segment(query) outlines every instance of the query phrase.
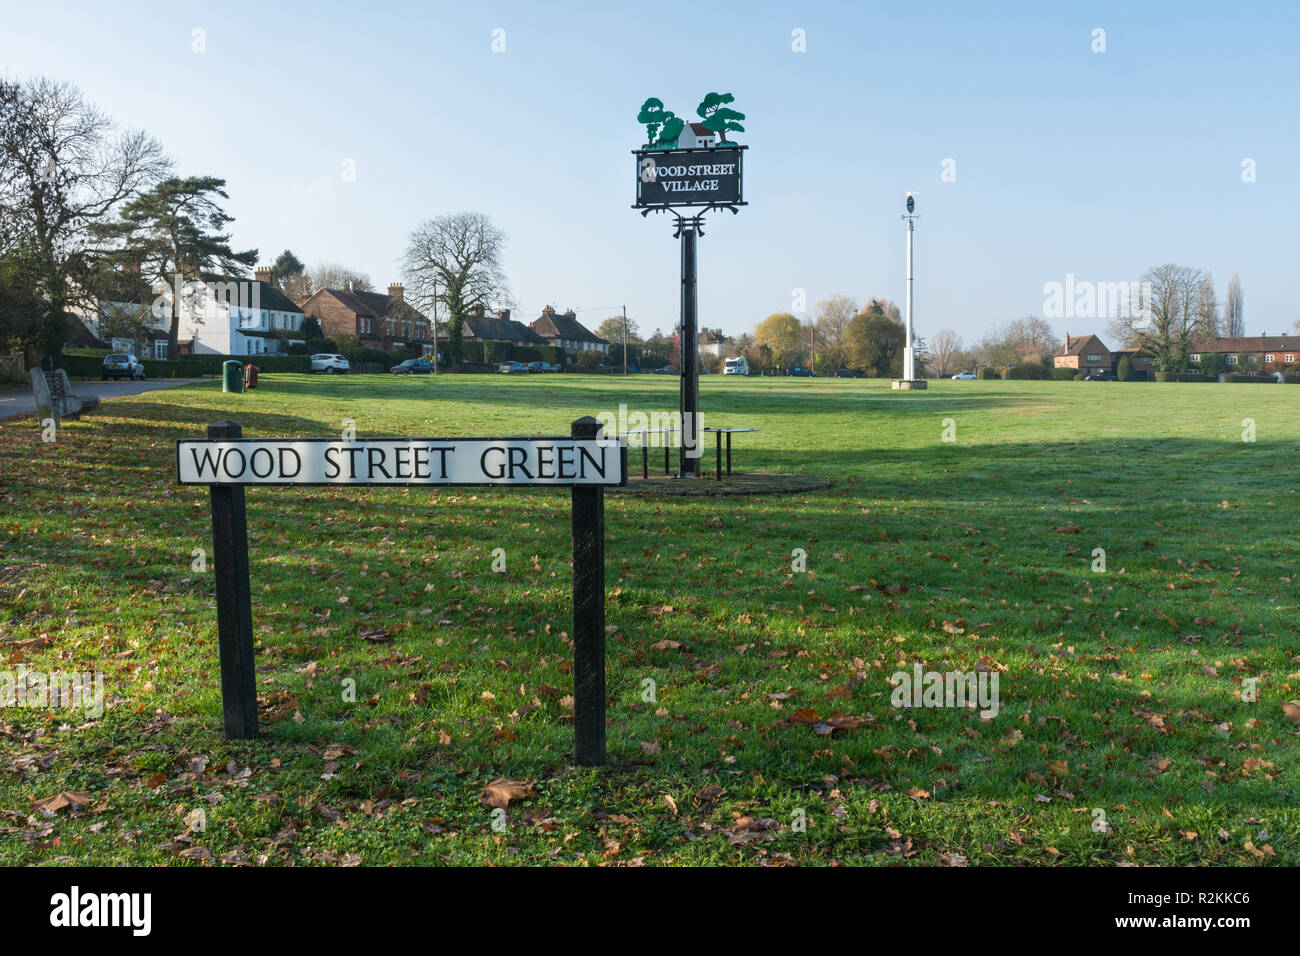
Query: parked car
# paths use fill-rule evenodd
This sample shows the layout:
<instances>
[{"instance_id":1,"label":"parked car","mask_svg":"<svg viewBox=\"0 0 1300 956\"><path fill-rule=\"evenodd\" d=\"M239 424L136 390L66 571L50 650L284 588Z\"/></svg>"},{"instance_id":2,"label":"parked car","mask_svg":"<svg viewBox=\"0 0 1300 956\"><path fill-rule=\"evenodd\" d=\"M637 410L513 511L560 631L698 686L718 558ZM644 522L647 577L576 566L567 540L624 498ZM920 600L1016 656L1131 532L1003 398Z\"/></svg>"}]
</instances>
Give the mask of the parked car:
<instances>
[{"instance_id":1,"label":"parked car","mask_svg":"<svg viewBox=\"0 0 1300 956\"><path fill-rule=\"evenodd\" d=\"M814 377L814 373L808 368L800 366L792 366L787 369L786 376L801 377Z\"/></svg>"},{"instance_id":2,"label":"parked car","mask_svg":"<svg viewBox=\"0 0 1300 956\"><path fill-rule=\"evenodd\" d=\"M962 372L951 376L951 380L974 380L978 377L976 373L972 371L964 371Z\"/></svg>"},{"instance_id":3,"label":"parked car","mask_svg":"<svg viewBox=\"0 0 1300 956\"><path fill-rule=\"evenodd\" d=\"M733 356L725 359L723 375L749 375L750 371L749 365L746 357L742 356Z\"/></svg>"},{"instance_id":4,"label":"parked car","mask_svg":"<svg viewBox=\"0 0 1300 956\"><path fill-rule=\"evenodd\" d=\"M1101 370L1090 373L1084 380L1093 381L1117 381L1115 372L1111 370Z\"/></svg>"},{"instance_id":5,"label":"parked car","mask_svg":"<svg viewBox=\"0 0 1300 956\"><path fill-rule=\"evenodd\" d=\"M666 365L653 370L652 374L678 374L678 370L674 367Z\"/></svg>"},{"instance_id":6,"label":"parked car","mask_svg":"<svg viewBox=\"0 0 1300 956\"><path fill-rule=\"evenodd\" d=\"M408 359L392 367L391 372L394 374L432 374L434 371L434 365L422 357L417 359Z\"/></svg>"},{"instance_id":7,"label":"parked car","mask_svg":"<svg viewBox=\"0 0 1300 956\"><path fill-rule=\"evenodd\" d=\"M560 369L543 361L530 362L526 367L528 372L541 374L550 373L557 373Z\"/></svg>"},{"instance_id":8,"label":"parked car","mask_svg":"<svg viewBox=\"0 0 1300 956\"><path fill-rule=\"evenodd\" d=\"M527 366L520 362L511 360L499 364L496 371L501 374L527 374L529 370Z\"/></svg>"},{"instance_id":9,"label":"parked car","mask_svg":"<svg viewBox=\"0 0 1300 956\"><path fill-rule=\"evenodd\" d=\"M115 380L125 377L135 380L143 380L146 376L144 367L135 356L127 353L113 353L104 357L102 364L102 380L107 380L111 377Z\"/></svg>"},{"instance_id":10,"label":"parked car","mask_svg":"<svg viewBox=\"0 0 1300 956\"><path fill-rule=\"evenodd\" d=\"M861 378L862 376L861 372L851 369L844 368L836 370L833 374L833 377L840 378Z\"/></svg>"},{"instance_id":11,"label":"parked car","mask_svg":"<svg viewBox=\"0 0 1300 956\"><path fill-rule=\"evenodd\" d=\"M320 353L311 356L311 372L323 372L327 374L340 374L348 372L350 368L350 363L346 357L338 354Z\"/></svg>"}]
</instances>

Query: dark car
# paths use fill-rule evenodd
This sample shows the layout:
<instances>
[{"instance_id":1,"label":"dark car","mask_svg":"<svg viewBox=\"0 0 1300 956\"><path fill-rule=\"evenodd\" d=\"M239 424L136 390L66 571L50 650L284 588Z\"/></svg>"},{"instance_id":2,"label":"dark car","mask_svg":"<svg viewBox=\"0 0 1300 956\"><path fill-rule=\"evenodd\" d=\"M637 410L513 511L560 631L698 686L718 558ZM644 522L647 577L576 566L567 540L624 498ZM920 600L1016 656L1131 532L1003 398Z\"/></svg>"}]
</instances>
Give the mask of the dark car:
<instances>
[{"instance_id":1,"label":"dark car","mask_svg":"<svg viewBox=\"0 0 1300 956\"><path fill-rule=\"evenodd\" d=\"M1101 370L1090 373L1084 380L1097 381L1116 381L1116 374L1110 370Z\"/></svg>"},{"instance_id":2,"label":"dark car","mask_svg":"<svg viewBox=\"0 0 1300 956\"><path fill-rule=\"evenodd\" d=\"M860 371L843 368L837 370L833 373L833 377L840 378L861 378L862 376Z\"/></svg>"},{"instance_id":3,"label":"dark car","mask_svg":"<svg viewBox=\"0 0 1300 956\"><path fill-rule=\"evenodd\" d=\"M814 373L808 368L800 366L792 366L787 369L786 376L801 377L814 377Z\"/></svg>"},{"instance_id":4,"label":"dark car","mask_svg":"<svg viewBox=\"0 0 1300 956\"><path fill-rule=\"evenodd\" d=\"M543 361L528 362L527 369L528 373L542 374L555 373L560 372L558 368Z\"/></svg>"},{"instance_id":5,"label":"dark car","mask_svg":"<svg viewBox=\"0 0 1300 956\"><path fill-rule=\"evenodd\" d=\"M141 380L145 379L146 375L144 367L134 355L126 353L114 353L106 356L103 360L101 370L103 380L108 380L111 376L115 381L120 378L125 377L133 380L137 379Z\"/></svg>"},{"instance_id":6,"label":"dark car","mask_svg":"<svg viewBox=\"0 0 1300 956\"><path fill-rule=\"evenodd\" d=\"M392 367L391 372L394 374L431 374L435 371L433 364L422 358L418 359L408 359Z\"/></svg>"}]
</instances>

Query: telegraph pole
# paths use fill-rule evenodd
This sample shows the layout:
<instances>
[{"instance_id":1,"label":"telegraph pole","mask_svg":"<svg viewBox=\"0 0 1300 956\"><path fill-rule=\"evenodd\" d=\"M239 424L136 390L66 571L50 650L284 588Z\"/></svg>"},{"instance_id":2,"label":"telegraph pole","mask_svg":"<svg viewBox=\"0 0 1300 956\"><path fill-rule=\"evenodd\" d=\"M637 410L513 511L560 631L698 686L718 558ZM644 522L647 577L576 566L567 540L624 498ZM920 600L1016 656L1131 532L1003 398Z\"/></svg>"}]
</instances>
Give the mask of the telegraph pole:
<instances>
[{"instance_id":1,"label":"telegraph pole","mask_svg":"<svg viewBox=\"0 0 1300 956\"><path fill-rule=\"evenodd\" d=\"M623 334L623 374L627 375L627 361L628 333L626 311L625 304L622 308L622 316L623 324L622 328Z\"/></svg>"}]
</instances>

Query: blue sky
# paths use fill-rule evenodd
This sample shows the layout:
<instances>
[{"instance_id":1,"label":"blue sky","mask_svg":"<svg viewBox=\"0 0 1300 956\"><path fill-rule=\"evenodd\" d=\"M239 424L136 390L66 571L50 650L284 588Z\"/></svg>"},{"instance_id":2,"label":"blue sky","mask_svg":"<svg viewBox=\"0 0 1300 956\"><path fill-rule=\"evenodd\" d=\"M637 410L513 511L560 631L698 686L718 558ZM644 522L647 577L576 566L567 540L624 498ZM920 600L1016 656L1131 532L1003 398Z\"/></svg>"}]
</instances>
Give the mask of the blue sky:
<instances>
[{"instance_id":1,"label":"blue sky","mask_svg":"<svg viewBox=\"0 0 1300 956\"><path fill-rule=\"evenodd\" d=\"M1150 266L1170 261L1211 270L1221 297L1233 271L1242 278L1248 332L1280 332L1300 316L1294 282L1299 196L1300 5L1292 3L634 3L19 3L3 0L0 66L11 78L40 73L72 81L120 123L146 128L163 142L182 173L226 177L236 246L258 248L267 263L287 246L308 263L330 259L365 270L379 288L396 279L406 235L423 217L465 209L488 213L510 236L506 266L525 321L547 304L574 308L593 326L624 304L643 330L670 329L677 318L679 251L666 217L635 214L632 150L643 138L634 116L648 95L684 116L711 90L732 91L746 119L746 209L712 215L700 244L700 325L741 333L772 312L791 310L793 290L804 289L809 307L832 293L904 299L905 231L898 218L908 189L918 193L916 320L919 335L950 326L972 341L994 324L1043 311L1045 282L1132 280ZM1052 320L1058 334L1104 331L1104 321ZM505 30L505 53L492 53L492 30ZM1091 51L1095 28L1105 29L1105 53ZM1242 161L1255 161L1256 182L1242 182ZM955 160L955 182L941 181L945 159ZM792 51L794 30L804 30L806 52ZM356 182L342 180L346 160L355 162Z\"/></svg>"}]
</instances>

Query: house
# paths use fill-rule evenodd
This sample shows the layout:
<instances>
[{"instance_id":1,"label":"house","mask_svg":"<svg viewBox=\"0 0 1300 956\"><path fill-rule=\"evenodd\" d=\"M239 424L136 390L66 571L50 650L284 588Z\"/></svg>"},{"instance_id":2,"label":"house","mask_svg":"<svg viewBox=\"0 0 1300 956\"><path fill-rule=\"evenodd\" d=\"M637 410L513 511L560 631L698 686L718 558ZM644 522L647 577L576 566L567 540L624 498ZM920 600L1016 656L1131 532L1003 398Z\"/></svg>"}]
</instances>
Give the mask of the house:
<instances>
[{"instance_id":1,"label":"house","mask_svg":"<svg viewBox=\"0 0 1300 956\"><path fill-rule=\"evenodd\" d=\"M720 329L711 330L706 328L699 330L697 341L699 353L721 357L728 341Z\"/></svg>"},{"instance_id":2,"label":"house","mask_svg":"<svg viewBox=\"0 0 1300 956\"><path fill-rule=\"evenodd\" d=\"M711 148L718 145L721 140L719 134L706 128L702 123L690 122L685 125L678 139L678 148Z\"/></svg>"},{"instance_id":3,"label":"house","mask_svg":"<svg viewBox=\"0 0 1300 956\"><path fill-rule=\"evenodd\" d=\"M1189 355L1190 361L1199 362L1202 354L1216 352L1224 354L1228 365L1235 367L1244 363L1246 367L1237 371L1270 373L1284 370L1289 366L1295 366L1300 355L1300 336L1283 333L1274 337L1262 332L1259 336L1247 337L1222 337L1197 345L1197 350Z\"/></svg>"},{"instance_id":4,"label":"house","mask_svg":"<svg viewBox=\"0 0 1300 956\"><path fill-rule=\"evenodd\" d=\"M549 344L532 329L520 322L511 318L511 311L507 309L498 310L496 316L488 316L484 305L478 304L470 308L470 313L464 318L462 337L465 343L484 343L496 341L516 346L541 346Z\"/></svg>"},{"instance_id":5,"label":"house","mask_svg":"<svg viewBox=\"0 0 1300 956\"><path fill-rule=\"evenodd\" d=\"M301 307L305 316L317 318L326 337L355 336L363 346L391 351L401 349L413 351L428 356L433 354L435 345L429 320L405 299L402 283L389 284L387 294L347 289L323 289L304 300Z\"/></svg>"},{"instance_id":6,"label":"house","mask_svg":"<svg viewBox=\"0 0 1300 956\"><path fill-rule=\"evenodd\" d=\"M306 344L300 333L304 318L303 310L271 283L271 269L257 268L253 281L236 279L201 282L187 279L182 287L179 311L179 341L181 354L261 355L284 354L283 345ZM160 294L169 305L175 296L170 286Z\"/></svg>"},{"instance_id":7,"label":"house","mask_svg":"<svg viewBox=\"0 0 1300 956\"><path fill-rule=\"evenodd\" d=\"M592 350L598 351L607 356L609 352L610 343L587 329L576 320L576 316L572 309L560 315L548 304L538 319L530 323L531 328L546 344L563 348L568 356L575 357L583 351Z\"/></svg>"},{"instance_id":8,"label":"house","mask_svg":"<svg viewBox=\"0 0 1300 956\"><path fill-rule=\"evenodd\" d=\"M1138 347L1125 347L1112 352L1111 356L1114 367L1118 370L1120 359L1126 356L1129 358L1134 380L1140 381L1149 379L1154 371L1155 356L1145 349Z\"/></svg>"},{"instance_id":9,"label":"house","mask_svg":"<svg viewBox=\"0 0 1300 956\"><path fill-rule=\"evenodd\" d=\"M1054 353L1053 362L1055 368L1070 368L1087 375L1105 371L1113 371L1114 363L1112 353L1097 336L1071 337L1068 332L1065 337L1065 344Z\"/></svg>"},{"instance_id":10,"label":"house","mask_svg":"<svg viewBox=\"0 0 1300 956\"><path fill-rule=\"evenodd\" d=\"M67 343L76 346L108 349L115 352L125 352L141 358L166 359L170 321L170 299L162 296L164 289L161 283L152 290L136 275L123 274L119 288L111 288L94 298L94 307L77 306L70 309L77 319ZM154 302L167 302L167 309L153 309Z\"/></svg>"}]
</instances>

